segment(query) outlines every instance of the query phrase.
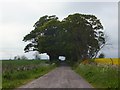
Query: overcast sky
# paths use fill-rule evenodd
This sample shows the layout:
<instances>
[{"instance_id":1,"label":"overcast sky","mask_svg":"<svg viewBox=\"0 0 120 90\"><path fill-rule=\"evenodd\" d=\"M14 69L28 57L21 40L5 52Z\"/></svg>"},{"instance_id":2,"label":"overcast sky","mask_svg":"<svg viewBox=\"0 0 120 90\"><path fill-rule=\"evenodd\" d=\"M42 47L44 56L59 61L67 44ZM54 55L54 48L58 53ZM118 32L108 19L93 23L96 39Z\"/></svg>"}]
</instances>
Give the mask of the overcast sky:
<instances>
[{"instance_id":1,"label":"overcast sky","mask_svg":"<svg viewBox=\"0 0 120 90\"><path fill-rule=\"evenodd\" d=\"M87 14L93 14L99 18L101 20L102 24L104 27L105 32L109 38L108 39L108 43L113 44L103 48L103 49L101 52L105 53L106 57L118 57L118 3L116 2L41 2L37 0L1 0L0 3L0 59L7 59L12 58L17 55L23 55L24 53L24 47L28 44L22 41L24 36L34 29L33 26L36 21L41 17L45 15L54 15L58 16L60 20L61 20L66 17L70 14L78 13ZM33 54L32 52L30 53L24 54L29 58L33 58ZM42 57L45 57L45 55L42 55ZM96 0L92 0L94 1Z\"/></svg>"}]
</instances>

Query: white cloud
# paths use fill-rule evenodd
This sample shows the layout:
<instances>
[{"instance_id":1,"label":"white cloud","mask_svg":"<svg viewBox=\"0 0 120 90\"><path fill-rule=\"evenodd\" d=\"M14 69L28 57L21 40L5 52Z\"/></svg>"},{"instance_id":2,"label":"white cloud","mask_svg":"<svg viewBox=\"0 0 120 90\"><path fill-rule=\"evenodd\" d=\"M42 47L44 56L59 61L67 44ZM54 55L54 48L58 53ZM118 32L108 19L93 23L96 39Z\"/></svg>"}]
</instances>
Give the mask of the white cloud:
<instances>
[{"instance_id":1,"label":"white cloud","mask_svg":"<svg viewBox=\"0 0 120 90\"><path fill-rule=\"evenodd\" d=\"M24 52L24 48L26 44L26 43L22 41L24 36L29 33L31 29L28 27L26 26L28 25L24 25L20 24L22 25L19 24L19 25L16 23L9 23L5 24L1 24L3 25L0 27L0 56L4 58L11 58L16 55L20 55L25 53L22 52Z\"/></svg>"}]
</instances>

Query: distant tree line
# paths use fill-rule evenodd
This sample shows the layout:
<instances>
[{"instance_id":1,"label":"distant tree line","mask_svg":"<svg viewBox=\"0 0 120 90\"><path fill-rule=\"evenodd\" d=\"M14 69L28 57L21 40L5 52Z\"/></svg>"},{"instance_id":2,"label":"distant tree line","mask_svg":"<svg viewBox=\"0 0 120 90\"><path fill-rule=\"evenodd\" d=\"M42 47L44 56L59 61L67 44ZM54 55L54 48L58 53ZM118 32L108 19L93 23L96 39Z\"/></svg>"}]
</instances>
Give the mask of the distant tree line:
<instances>
[{"instance_id":1,"label":"distant tree line","mask_svg":"<svg viewBox=\"0 0 120 90\"><path fill-rule=\"evenodd\" d=\"M24 55L20 55L22 56L18 55L14 57L14 60L28 60L28 58ZM34 55L33 55L35 60L40 60L41 58L39 53L37 52L35 52Z\"/></svg>"},{"instance_id":2,"label":"distant tree line","mask_svg":"<svg viewBox=\"0 0 120 90\"><path fill-rule=\"evenodd\" d=\"M14 60L27 60L28 58L24 55L20 56L18 55L14 57Z\"/></svg>"},{"instance_id":3,"label":"distant tree line","mask_svg":"<svg viewBox=\"0 0 120 90\"><path fill-rule=\"evenodd\" d=\"M105 58L105 54L103 53L102 52L99 56L99 58Z\"/></svg>"}]
</instances>

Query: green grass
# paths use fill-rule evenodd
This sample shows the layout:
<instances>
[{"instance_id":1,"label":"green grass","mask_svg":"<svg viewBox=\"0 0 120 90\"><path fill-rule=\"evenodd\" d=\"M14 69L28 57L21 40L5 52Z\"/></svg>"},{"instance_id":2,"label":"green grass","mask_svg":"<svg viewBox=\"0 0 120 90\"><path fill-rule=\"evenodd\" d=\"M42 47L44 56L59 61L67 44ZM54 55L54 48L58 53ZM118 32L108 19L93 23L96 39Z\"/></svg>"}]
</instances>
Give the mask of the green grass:
<instances>
[{"instance_id":1,"label":"green grass","mask_svg":"<svg viewBox=\"0 0 120 90\"><path fill-rule=\"evenodd\" d=\"M113 88L111 89L116 88L118 88L118 82L120 79L119 77L118 79L118 69L107 66L108 67L103 66L99 66L87 64L86 65L82 64L78 65L78 66L73 68L76 72L86 79L93 87L98 88Z\"/></svg>"},{"instance_id":2,"label":"green grass","mask_svg":"<svg viewBox=\"0 0 120 90\"><path fill-rule=\"evenodd\" d=\"M48 63L50 63L46 60L47 61L41 60L3 60L2 63L2 70L5 71L18 70L16 69L21 68L25 66L26 67L30 67L28 66L32 67L30 66L35 67L40 66L41 62L43 64L41 65Z\"/></svg>"},{"instance_id":3,"label":"green grass","mask_svg":"<svg viewBox=\"0 0 120 90\"><path fill-rule=\"evenodd\" d=\"M2 63L3 69L2 80L3 78L2 84L2 88L5 89L10 89L10 88L12 89L18 87L31 81L32 80L33 80L47 73L56 67L56 64L49 64L49 62L48 61L34 60L22 60L20 61L3 61Z\"/></svg>"}]
</instances>

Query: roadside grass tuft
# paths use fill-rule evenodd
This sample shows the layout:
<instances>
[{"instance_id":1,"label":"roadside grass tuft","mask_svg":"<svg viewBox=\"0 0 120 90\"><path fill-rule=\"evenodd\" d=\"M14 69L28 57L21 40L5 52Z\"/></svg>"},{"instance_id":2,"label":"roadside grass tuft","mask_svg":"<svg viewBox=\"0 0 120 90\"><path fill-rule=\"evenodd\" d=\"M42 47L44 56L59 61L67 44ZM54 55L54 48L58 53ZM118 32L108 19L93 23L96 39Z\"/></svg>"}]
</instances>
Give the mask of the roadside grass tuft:
<instances>
[{"instance_id":1,"label":"roadside grass tuft","mask_svg":"<svg viewBox=\"0 0 120 90\"><path fill-rule=\"evenodd\" d=\"M96 88L118 88L118 78L120 81L120 77L118 77L118 70L119 69L108 66L107 67L105 66L100 66L88 64L83 65L85 64L79 64L78 66L73 68L75 71L76 72L86 79L88 82Z\"/></svg>"},{"instance_id":2,"label":"roadside grass tuft","mask_svg":"<svg viewBox=\"0 0 120 90\"><path fill-rule=\"evenodd\" d=\"M3 66L3 67L5 71L3 71L2 78L2 90L8 90L8 89L10 90L16 88L29 82L35 79L40 77L41 76L42 76L50 71L56 67L56 64L48 64L48 62L44 61L46 62L42 61L22 61L20 62L19 60L18 64L16 60L15 62L13 61L3 61L4 64L2 64L6 66ZM18 66L20 68L21 65L23 67L25 68L25 67L29 69L26 69L17 70ZM9 63L12 63L10 62L14 62L11 64L11 69L5 69L9 67L10 67ZM17 64L14 66L12 66L12 64L16 64L15 63ZM28 68L28 65L31 66L31 67ZM32 66L33 68L31 68ZM36 63L37 62L39 63ZM7 65L8 63L8 66Z\"/></svg>"}]
</instances>

